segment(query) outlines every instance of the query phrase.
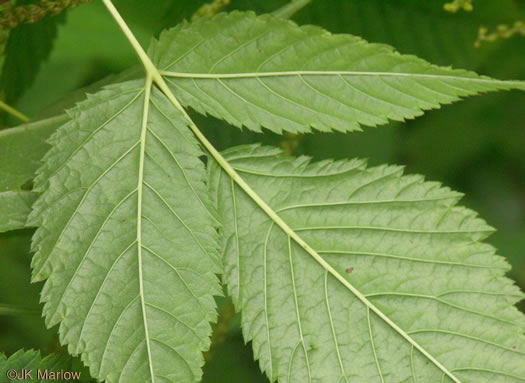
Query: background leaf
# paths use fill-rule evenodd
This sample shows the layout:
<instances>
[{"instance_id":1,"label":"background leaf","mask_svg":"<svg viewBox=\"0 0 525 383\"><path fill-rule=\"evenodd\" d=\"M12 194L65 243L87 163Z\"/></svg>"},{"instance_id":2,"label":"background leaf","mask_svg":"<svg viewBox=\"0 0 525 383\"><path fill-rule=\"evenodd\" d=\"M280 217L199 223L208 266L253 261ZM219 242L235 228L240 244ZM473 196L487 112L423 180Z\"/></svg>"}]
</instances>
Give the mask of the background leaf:
<instances>
[{"instance_id":1,"label":"background leaf","mask_svg":"<svg viewBox=\"0 0 525 383\"><path fill-rule=\"evenodd\" d=\"M80 378L82 375L81 371L73 367L73 361L68 355L57 355L51 354L42 358L39 351L31 350L26 351L19 350L8 358L4 355L0 353L0 376L8 382L18 381L19 379L7 379L7 372L14 369L18 374L21 371L28 371L32 377L31 382L45 382L51 380L61 382L70 382L71 379L54 378L54 375L49 375L53 379L38 379L37 371L39 370L44 374L46 370L49 372L57 372L64 371L77 373ZM24 381L30 381L27 379L21 379ZM73 380L79 380L77 377Z\"/></svg>"},{"instance_id":2,"label":"background leaf","mask_svg":"<svg viewBox=\"0 0 525 383\"><path fill-rule=\"evenodd\" d=\"M33 203L37 199L37 194L29 191L17 191L19 192L10 191L0 193L0 232L2 232L24 228Z\"/></svg>"},{"instance_id":3,"label":"background leaf","mask_svg":"<svg viewBox=\"0 0 525 383\"><path fill-rule=\"evenodd\" d=\"M49 148L45 141L51 133L55 131L58 126L67 119L64 115L58 117L23 125L16 128L0 131L0 171L2 175L0 179L0 232L24 228L25 224L33 203L37 199L37 194L30 191L31 182L36 170L40 165L40 160Z\"/></svg>"},{"instance_id":4,"label":"background leaf","mask_svg":"<svg viewBox=\"0 0 525 383\"><path fill-rule=\"evenodd\" d=\"M53 47L53 43L57 33L57 25L64 21L65 13L55 17L47 16L38 22L30 24L22 24L18 26L10 32L6 45L5 52L5 58L2 69L2 74L0 80L0 85L4 94L6 102L9 104L16 102L21 95L30 87L35 79L41 65L48 57Z\"/></svg>"},{"instance_id":5,"label":"background leaf","mask_svg":"<svg viewBox=\"0 0 525 383\"><path fill-rule=\"evenodd\" d=\"M42 285L30 283L30 265L31 261L30 246L33 230L19 230L19 231L0 234L0 303L35 310L40 310L39 301ZM34 348L39 349L46 353L59 352L58 342L53 342L55 331L46 329L45 325L40 315L24 315L22 316L0 316L0 349L7 354L15 353L20 348L29 349Z\"/></svg>"},{"instance_id":6,"label":"background leaf","mask_svg":"<svg viewBox=\"0 0 525 383\"><path fill-rule=\"evenodd\" d=\"M42 158L50 147L46 142L47 138L63 123L67 120L67 116L62 115L56 117L19 126L19 127L0 131L0 169L2 176L0 179L0 192L19 190L24 184L29 183L32 179L36 170L40 167Z\"/></svg>"}]
</instances>

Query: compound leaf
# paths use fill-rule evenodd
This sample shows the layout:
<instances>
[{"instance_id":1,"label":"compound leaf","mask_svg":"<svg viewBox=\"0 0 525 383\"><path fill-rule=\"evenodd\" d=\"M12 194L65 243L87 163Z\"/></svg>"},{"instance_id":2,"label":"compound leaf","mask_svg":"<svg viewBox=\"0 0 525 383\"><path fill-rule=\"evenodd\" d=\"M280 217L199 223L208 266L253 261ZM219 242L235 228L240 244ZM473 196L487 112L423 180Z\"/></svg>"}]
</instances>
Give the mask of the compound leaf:
<instances>
[{"instance_id":1,"label":"compound leaf","mask_svg":"<svg viewBox=\"0 0 525 383\"><path fill-rule=\"evenodd\" d=\"M28 224L39 226L33 240L33 281L47 279L42 294L46 324L52 326L60 323L60 338L72 355L80 354L94 377L109 382L198 382L201 376L202 351L209 347L210 323L217 318L213 294L222 294L216 274L221 271L218 249L217 221L214 217L206 190L204 165L199 158L202 153L180 114L150 82L133 81L112 86L90 97L68 113L70 119L50 139L53 148L47 153L35 179L35 190L43 193L34 205Z\"/></svg>"},{"instance_id":2,"label":"compound leaf","mask_svg":"<svg viewBox=\"0 0 525 383\"><path fill-rule=\"evenodd\" d=\"M419 176L404 176L399 166L368 167L360 160L310 162L307 157L291 158L281 157L278 149L249 146L233 148L224 153L226 160L285 223L286 227L266 213L216 164L211 167L209 183L223 221L225 279L237 309L241 309L245 341L252 341L255 355L271 381L343 383L354 382L518 382L525 379L525 316L512 305L524 296L504 274L509 268L504 259L495 255L495 249L481 241L493 230L472 211L456 205L461 195ZM297 235L304 243L294 240Z\"/></svg>"},{"instance_id":3,"label":"compound leaf","mask_svg":"<svg viewBox=\"0 0 525 383\"><path fill-rule=\"evenodd\" d=\"M202 19L190 24L185 22L162 34L158 42L153 44L150 51L154 62L166 78L173 92L182 103L202 113L208 113L239 127L243 126L259 132L264 127L275 132L309 132L312 127L320 131L352 131L360 129L360 125L375 126L391 120L401 121L421 115L424 110L432 109L470 95L502 89L525 89L525 82L493 80L467 71L435 66L413 56L401 55L388 46L368 43L357 37L343 34L333 35L319 27L309 26L300 27L292 22L269 15L257 16L253 13L234 12L227 14L220 14L209 20Z\"/></svg>"},{"instance_id":4,"label":"compound leaf","mask_svg":"<svg viewBox=\"0 0 525 383\"><path fill-rule=\"evenodd\" d=\"M35 179L35 191L40 194L27 223L39 227L33 239L33 281L47 280L42 293L47 326L60 324L60 338L72 355L80 354L95 378L111 382L196 382L201 379L202 351L209 347L210 322L217 316L212 295L222 293L215 273L222 272L213 197L222 219L227 282L237 307L243 310L243 328L269 378L283 382L363 382L525 380L523 334L525 319L513 306L523 295L503 274L509 267L483 240L492 229L469 210L455 206L460 195L420 177L403 176L399 167L368 168L359 160L310 164L308 158L282 159L276 149L243 146L227 151L223 159L177 102L253 130L307 132L311 129L348 131L418 116L424 111L480 92L516 88L525 90L525 82L495 80L469 72L437 67L415 57L400 55L387 46L370 44L349 35L333 35L317 27L301 27L279 18L236 12L179 26L163 34L150 50L154 64L145 58L136 41L126 33L146 68L146 84L138 80L115 85L90 97L68 113L69 120L49 140L53 145ZM207 189L202 150L187 125L212 157ZM117 16L109 1L105 1L112 15Z\"/></svg>"}]
</instances>

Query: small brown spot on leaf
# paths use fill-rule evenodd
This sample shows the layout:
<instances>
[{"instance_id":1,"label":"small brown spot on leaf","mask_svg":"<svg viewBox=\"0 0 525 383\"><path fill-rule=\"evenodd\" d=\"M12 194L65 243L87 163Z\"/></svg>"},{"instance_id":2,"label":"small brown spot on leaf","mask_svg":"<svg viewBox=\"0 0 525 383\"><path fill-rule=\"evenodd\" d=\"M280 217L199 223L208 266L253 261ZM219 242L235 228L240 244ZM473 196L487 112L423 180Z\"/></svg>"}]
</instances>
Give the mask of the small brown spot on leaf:
<instances>
[{"instance_id":1,"label":"small brown spot on leaf","mask_svg":"<svg viewBox=\"0 0 525 383\"><path fill-rule=\"evenodd\" d=\"M352 273L354 269L353 267L350 267L345 270L347 274L348 274Z\"/></svg>"}]
</instances>

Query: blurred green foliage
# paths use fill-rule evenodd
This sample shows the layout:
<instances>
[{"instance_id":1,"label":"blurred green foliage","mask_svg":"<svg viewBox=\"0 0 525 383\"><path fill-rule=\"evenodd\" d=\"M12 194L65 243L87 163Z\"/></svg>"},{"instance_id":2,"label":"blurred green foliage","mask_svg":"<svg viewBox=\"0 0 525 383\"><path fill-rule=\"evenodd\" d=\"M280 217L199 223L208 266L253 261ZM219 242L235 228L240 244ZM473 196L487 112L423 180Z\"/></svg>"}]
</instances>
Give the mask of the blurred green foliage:
<instances>
[{"instance_id":1,"label":"blurred green foliage","mask_svg":"<svg viewBox=\"0 0 525 383\"><path fill-rule=\"evenodd\" d=\"M510 276L525 289L525 125L525 94L517 91L474 98L437 110L403 124L397 123L348 135L335 133L286 138L266 133L262 135L231 128L217 119L195 116L198 124L219 149L243 143L261 142L282 145L284 140L293 140L294 154L307 154L316 158L368 157L371 164L392 163L405 165L408 173L420 173L466 194L462 203L475 210L499 231L489 239L514 267ZM390 44L402 53L413 54L437 64L469 69L501 79L525 79L525 38L520 37L474 46L480 25L491 28L525 18L525 0L490 0L473 2L474 11L451 14L443 10L444 1L403 0L392 2L381 0L314 0L294 16L299 24L317 24L335 33L349 33L361 36L368 41ZM67 12L67 21L60 26L49 58L42 66L33 83L13 105L34 119L51 114L79 99L79 94L70 96L75 90L137 65L137 61L132 50L99 1L94 1ZM31 230L0 234L0 303L37 308L41 285L29 285ZM201 0L119 0L114 2L144 47L163 29L189 18L205 2ZM204 382L266 382L251 354L250 345L244 345L237 319L229 320L229 330L214 345L205 368ZM56 328L47 331L39 315L0 316L0 350L9 355L21 348L42 350L43 355L63 351L58 342ZM225 11L236 9L270 12L285 4L286 0L231 0ZM7 118L7 124L13 126L17 122ZM127 76L137 75L136 67ZM227 301L219 300L220 305L228 305ZM23 75L15 70L13 76ZM28 161L36 160L29 155Z\"/></svg>"}]
</instances>

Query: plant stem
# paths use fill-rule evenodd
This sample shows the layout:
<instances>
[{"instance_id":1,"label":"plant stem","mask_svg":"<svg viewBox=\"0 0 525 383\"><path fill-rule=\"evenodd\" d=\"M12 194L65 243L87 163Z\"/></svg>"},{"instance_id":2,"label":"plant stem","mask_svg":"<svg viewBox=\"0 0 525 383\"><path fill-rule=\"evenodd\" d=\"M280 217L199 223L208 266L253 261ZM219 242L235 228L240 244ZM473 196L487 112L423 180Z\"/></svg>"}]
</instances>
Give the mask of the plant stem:
<instances>
[{"instance_id":1,"label":"plant stem","mask_svg":"<svg viewBox=\"0 0 525 383\"><path fill-rule=\"evenodd\" d=\"M291 2L272 12L273 15L286 19L290 18L296 13L311 2L311 0L292 0Z\"/></svg>"},{"instance_id":2,"label":"plant stem","mask_svg":"<svg viewBox=\"0 0 525 383\"><path fill-rule=\"evenodd\" d=\"M192 16L190 20L193 22L194 21L202 17L207 17L209 18L215 15L230 4L230 0L215 0L210 3L206 3L201 6Z\"/></svg>"},{"instance_id":3,"label":"plant stem","mask_svg":"<svg viewBox=\"0 0 525 383\"><path fill-rule=\"evenodd\" d=\"M0 130L0 137L18 133L28 131L35 129L39 129L48 127L50 123L61 124L69 120L67 114L62 114L56 116L36 121L28 123L14 127Z\"/></svg>"},{"instance_id":4,"label":"plant stem","mask_svg":"<svg viewBox=\"0 0 525 383\"><path fill-rule=\"evenodd\" d=\"M182 106L171 92L164 79L158 70L135 37L130 29L110 0L102 0L109 11L119 26L137 54L145 69L146 77L150 77L153 83L155 83L170 100L175 107L179 110L191 121L191 119Z\"/></svg>"},{"instance_id":5,"label":"plant stem","mask_svg":"<svg viewBox=\"0 0 525 383\"><path fill-rule=\"evenodd\" d=\"M22 308L7 304L0 304L0 316L10 316L31 315L38 315L40 314L40 310L36 309L24 308Z\"/></svg>"},{"instance_id":6,"label":"plant stem","mask_svg":"<svg viewBox=\"0 0 525 383\"><path fill-rule=\"evenodd\" d=\"M161 77L157 69L153 63L133 34L126 23L121 16L118 11L110 0L102 0L104 4L130 43L132 47L138 56L140 60L144 67L146 74L150 74L154 82L157 82L159 77Z\"/></svg>"},{"instance_id":7,"label":"plant stem","mask_svg":"<svg viewBox=\"0 0 525 383\"><path fill-rule=\"evenodd\" d=\"M14 108L8 105L7 104L0 100L0 109L10 114L23 122L28 122L30 121L29 117L28 117Z\"/></svg>"}]
</instances>

